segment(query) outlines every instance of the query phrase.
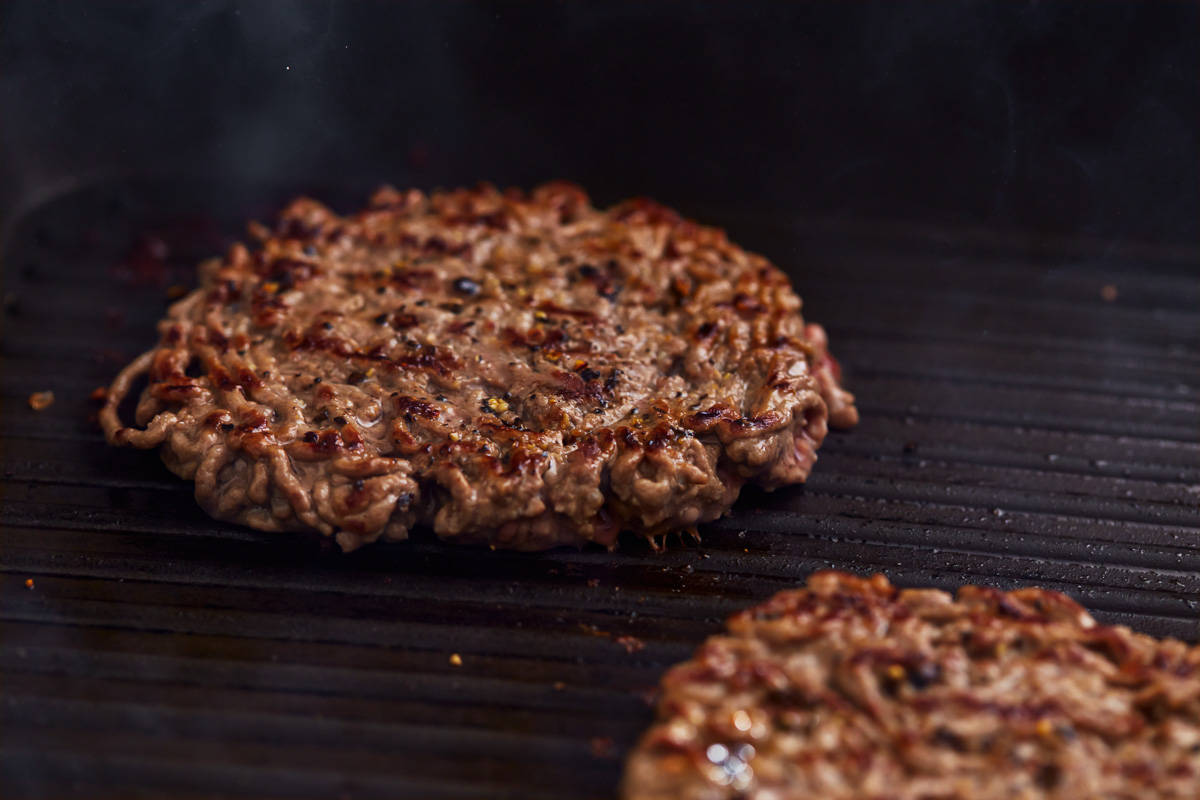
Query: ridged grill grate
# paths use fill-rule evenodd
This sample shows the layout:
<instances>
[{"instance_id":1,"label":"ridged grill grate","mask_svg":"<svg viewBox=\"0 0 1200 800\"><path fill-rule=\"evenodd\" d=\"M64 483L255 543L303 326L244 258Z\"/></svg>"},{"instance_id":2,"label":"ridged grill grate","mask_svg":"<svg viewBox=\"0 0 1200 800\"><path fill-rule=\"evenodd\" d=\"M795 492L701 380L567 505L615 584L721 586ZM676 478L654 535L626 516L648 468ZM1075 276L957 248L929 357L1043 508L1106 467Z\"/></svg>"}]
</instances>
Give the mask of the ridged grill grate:
<instances>
[{"instance_id":1,"label":"ridged grill grate","mask_svg":"<svg viewBox=\"0 0 1200 800\"><path fill-rule=\"evenodd\" d=\"M1200 256L1184 248L1115 255L1094 247L825 226L735 222L733 238L791 270L811 318L826 325L864 416L856 431L830 436L804 490L746 493L732 516L704 529L701 545L675 543L665 555L628 540L620 553L564 551L527 555L445 546L427 538L341 555L313 540L259 533L209 520L153 453L111 450L88 418L87 394L153 340L168 284L190 282L195 261L218 252L248 214L267 215L272 202L232 201L217 188L113 181L61 196L16 219L4 248L0 367L0 772L5 797L86 794L119 797L612 797L624 753L650 719L649 694L666 666L683 658L731 612L800 582L817 567L886 572L898 584L1038 584L1067 591L1109 621L1195 640L1200 628ZM58 398L48 410L32 412L26 397L47 388ZM169 245L165 268L153 243L148 232Z\"/></svg>"}]
</instances>

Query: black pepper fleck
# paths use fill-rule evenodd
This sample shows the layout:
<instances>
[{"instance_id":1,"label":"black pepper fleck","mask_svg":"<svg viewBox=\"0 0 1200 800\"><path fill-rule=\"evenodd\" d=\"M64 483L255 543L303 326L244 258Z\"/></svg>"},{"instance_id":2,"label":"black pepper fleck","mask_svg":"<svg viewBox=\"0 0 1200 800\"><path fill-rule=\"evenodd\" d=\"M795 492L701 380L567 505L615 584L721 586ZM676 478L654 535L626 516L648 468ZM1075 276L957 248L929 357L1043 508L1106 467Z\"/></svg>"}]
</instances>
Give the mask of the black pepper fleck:
<instances>
[{"instance_id":1,"label":"black pepper fleck","mask_svg":"<svg viewBox=\"0 0 1200 800\"><path fill-rule=\"evenodd\" d=\"M477 295L481 288L478 282L466 277L461 277L454 280L452 285L455 291L465 295L472 296Z\"/></svg>"},{"instance_id":2,"label":"black pepper fleck","mask_svg":"<svg viewBox=\"0 0 1200 800\"><path fill-rule=\"evenodd\" d=\"M930 662L919 665L921 666L907 671L907 676L910 683L917 689L923 689L931 684L940 680L942 672L940 665L934 662Z\"/></svg>"}]
</instances>

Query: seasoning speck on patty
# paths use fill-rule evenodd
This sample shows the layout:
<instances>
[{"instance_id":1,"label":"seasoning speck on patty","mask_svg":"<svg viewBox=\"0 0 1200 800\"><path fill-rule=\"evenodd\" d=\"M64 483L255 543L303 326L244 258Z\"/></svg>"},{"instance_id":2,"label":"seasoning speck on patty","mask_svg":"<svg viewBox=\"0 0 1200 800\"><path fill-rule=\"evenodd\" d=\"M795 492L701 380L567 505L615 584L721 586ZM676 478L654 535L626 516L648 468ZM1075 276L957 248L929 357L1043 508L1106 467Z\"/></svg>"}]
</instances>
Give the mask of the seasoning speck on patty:
<instances>
[{"instance_id":1,"label":"seasoning speck on patty","mask_svg":"<svg viewBox=\"0 0 1200 800\"><path fill-rule=\"evenodd\" d=\"M787 277L770 263L731 244L721 231L695 224L648 200L635 200L597 211L577 187L558 182L525 194L486 187L432 194L380 189L366 210L344 217L309 199L294 200L271 230L257 225L258 243L201 265L199 288L173 305L160 325L160 343L121 372L107 395L100 418L110 443L160 449L174 472L195 482L197 500L211 515L264 530L319 530L349 549L380 538L404 539L414 524L428 524L444 539L528 550L591 542L611 547L623 528L652 539L725 514L747 481L773 488L805 480L829 425L852 426L857 419L852 396L843 391L821 327L805 323ZM148 378L132 428L119 420L117 408L142 373Z\"/></svg>"}]
</instances>

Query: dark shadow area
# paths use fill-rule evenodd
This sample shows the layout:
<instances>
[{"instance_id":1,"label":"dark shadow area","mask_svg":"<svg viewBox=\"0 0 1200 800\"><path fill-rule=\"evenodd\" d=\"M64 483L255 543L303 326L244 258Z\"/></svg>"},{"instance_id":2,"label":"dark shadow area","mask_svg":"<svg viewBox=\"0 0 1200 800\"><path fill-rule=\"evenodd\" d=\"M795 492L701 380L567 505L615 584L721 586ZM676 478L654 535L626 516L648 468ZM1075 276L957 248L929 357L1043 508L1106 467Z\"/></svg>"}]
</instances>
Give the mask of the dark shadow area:
<instances>
[{"instance_id":1,"label":"dark shadow area","mask_svg":"<svg viewBox=\"0 0 1200 800\"><path fill-rule=\"evenodd\" d=\"M188 3L17 2L0 11L0 208L96 172L193 174L249 190L267 183L351 186L359 197L381 180L427 188L486 180L526 186L558 176L579 181L604 203L638 192L689 211L722 206L747 214L951 223L1121 239L1196 243L1199 214L1197 141L1200 77L1195 3L695 3L668 7L638 3L342 3L305 0Z\"/></svg>"}]
</instances>

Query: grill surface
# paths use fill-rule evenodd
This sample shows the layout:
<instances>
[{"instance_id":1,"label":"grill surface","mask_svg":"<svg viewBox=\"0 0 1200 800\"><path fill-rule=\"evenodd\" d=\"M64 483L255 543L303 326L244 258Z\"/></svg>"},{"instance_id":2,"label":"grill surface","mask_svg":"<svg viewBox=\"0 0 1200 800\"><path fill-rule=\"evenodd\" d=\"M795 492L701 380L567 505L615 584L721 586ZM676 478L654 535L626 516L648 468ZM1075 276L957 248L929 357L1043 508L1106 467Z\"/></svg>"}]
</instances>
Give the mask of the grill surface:
<instances>
[{"instance_id":1,"label":"grill surface","mask_svg":"<svg viewBox=\"0 0 1200 800\"><path fill-rule=\"evenodd\" d=\"M326 541L258 533L209 520L153 453L109 449L91 421L87 393L152 341L168 285L191 282L196 260L220 252L248 216L266 217L289 193L232 197L217 186L114 181L65 194L15 219L4 242L0 382L0 776L7 798L26 795L285 797L611 797L623 755L650 718L649 693L666 666L684 657L730 613L826 567L885 572L899 585L1038 584L1069 592L1107 621L1195 640L1200 593L1200 257L1191 249L1112 250L1102 242L1051 242L965 233L742 222L716 211L703 216L790 271L813 319L826 324L864 418L856 431L830 435L810 483L801 490L745 494L731 517L703 529L701 545L677 543L660 555L629 538L617 554L590 550L528 555L444 546L429 537L340 555ZM53 389L58 402L39 414L29 409L28 394Z\"/></svg>"}]
</instances>

